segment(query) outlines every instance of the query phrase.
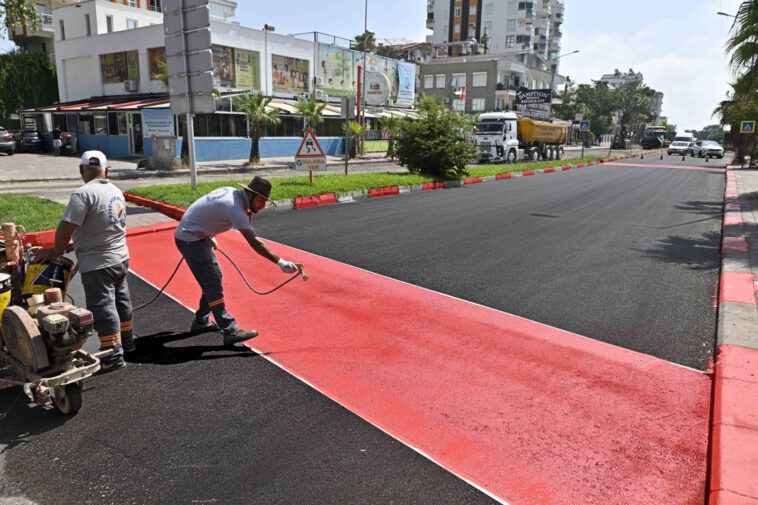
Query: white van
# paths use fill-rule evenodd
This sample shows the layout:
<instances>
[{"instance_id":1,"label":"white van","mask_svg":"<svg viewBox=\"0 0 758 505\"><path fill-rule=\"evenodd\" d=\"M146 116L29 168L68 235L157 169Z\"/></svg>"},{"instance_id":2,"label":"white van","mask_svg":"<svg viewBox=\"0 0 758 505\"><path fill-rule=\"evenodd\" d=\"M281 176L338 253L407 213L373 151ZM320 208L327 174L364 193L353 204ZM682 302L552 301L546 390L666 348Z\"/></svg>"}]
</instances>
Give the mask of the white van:
<instances>
[{"instance_id":1,"label":"white van","mask_svg":"<svg viewBox=\"0 0 758 505\"><path fill-rule=\"evenodd\" d=\"M673 140L674 141L694 142L695 141L694 136L692 133L677 133Z\"/></svg>"}]
</instances>

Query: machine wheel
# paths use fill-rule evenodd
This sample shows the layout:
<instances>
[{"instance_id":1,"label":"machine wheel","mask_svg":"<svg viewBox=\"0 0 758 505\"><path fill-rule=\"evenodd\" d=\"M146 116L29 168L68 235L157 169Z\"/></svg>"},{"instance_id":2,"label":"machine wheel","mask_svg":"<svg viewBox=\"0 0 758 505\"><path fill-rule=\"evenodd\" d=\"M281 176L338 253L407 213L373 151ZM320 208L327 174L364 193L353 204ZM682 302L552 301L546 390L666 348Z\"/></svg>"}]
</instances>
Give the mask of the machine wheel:
<instances>
[{"instance_id":1,"label":"machine wheel","mask_svg":"<svg viewBox=\"0 0 758 505\"><path fill-rule=\"evenodd\" d=\"M516 163L517 159L517 157L516 150L512 149L510 150L509 150L506 158L506 162L510 164Z\"/></svg>"},{"instance_id":2,"label":"machine wheel","mask_svg":"<svg viewBox=\"0 0 758 505\"><path fill-rule=\"evenodd\" d=\"M53 397L54 405L59 412L65 415L72 415L77 413L80 409L82 405L82 392L76 382L65 386L55 387Z\"/></svg>"},{"instance_id":3,"label":"machine wheel","mask_svg":"<svg viewBox=\"0 0 758 505\"><path fill-rule=\"evenodd\" d=\"M552 161L553 160L555 159L555 152L554 148L550 147L549 146L547 153L548 160Z\"/></svg>"},{"instance_id":4,"label":"machine wheel","mask_svg":"<svg viewBox=\"0 0 758 505\"><path fill-rule=\"evenodd\" d=\"M561 160L563 155L563 150L561 147L557 147L555 153L555 159L557 160Z\"/></svg>"},{"instance_id":5,"label":"machine wheel","mask_svg":"<svg viewBox=\"0 0 758 505\"><path fill-rule=\"evenodd\" d=\"M531 161L535 161L539 160L540 154L538 149L535 148L531 150L530 153L529 157Z\"/></svg>"}]
</instances>

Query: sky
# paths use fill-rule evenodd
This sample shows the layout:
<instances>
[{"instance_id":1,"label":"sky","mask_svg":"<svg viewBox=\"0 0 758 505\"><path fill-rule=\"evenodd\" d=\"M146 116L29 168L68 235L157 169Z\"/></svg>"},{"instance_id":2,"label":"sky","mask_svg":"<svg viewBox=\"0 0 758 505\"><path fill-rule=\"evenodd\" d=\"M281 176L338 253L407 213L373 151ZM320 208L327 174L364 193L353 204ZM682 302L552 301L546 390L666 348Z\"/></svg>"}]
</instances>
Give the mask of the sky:
<instances>
[{"instance_id":1,"label":"sky","mask_svg":"<svg viewBox=\"0 0 758 505\"><path fill-rule=\"evenodd\" d=\"M561 59L559 72L579 83L589 83L614 70L642 72L645 84L664 93L662 114L681 131L688 129L699 129L719 121L710 114L723 98L733 78L729 72L724 47L733 19L715 14L719 11L735 14L742 0L566 0L561 53L581 51ZM238 0L237 19L244 26L260 28L265 24L274 25L277 33L285 34L317 31L350 39L364 30L364 7L368 5L368 29L375 32L378 39L406 39L416 41L426 40L426 0L331 0L325 1L303 0L280 0L276 2L263 2L259 0ZM7 50L13 44L0 40L0 51Z\"/></svg>"}]
</instances>

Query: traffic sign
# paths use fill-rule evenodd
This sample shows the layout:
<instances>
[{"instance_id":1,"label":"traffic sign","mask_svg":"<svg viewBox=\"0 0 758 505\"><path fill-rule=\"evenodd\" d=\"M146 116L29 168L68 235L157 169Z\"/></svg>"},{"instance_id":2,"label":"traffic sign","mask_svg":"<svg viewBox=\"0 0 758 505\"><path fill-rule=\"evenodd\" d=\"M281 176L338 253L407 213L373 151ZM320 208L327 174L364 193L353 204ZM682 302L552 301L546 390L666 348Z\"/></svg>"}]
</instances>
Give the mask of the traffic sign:
<instances>
[{"instance_id":1,"label":"traffic sign","mask_svg":"<svg viewBox=\"0 0 758 505\"><path fill-rule=\"evenodd\" d=\"M590 127L590 121L581 121L580 124L580 131L589 131Z\"/></svg>"},{"instance_id":2,"label":"traffic sign","mask_svg":"<svg viewBox=\"0 0 758 505\"><path fill-rule=\"evenodd\" d=\"M750 121L742 121L741 124L740 133L755 133L755 125L756 121L752 120Z\"/></svg>"},{"instance_id":3,"label":"traffic sign","mask_svg":"<svg viewBox=\"0 0 758 505\"><path fill-rule=\"evenodd\" d=\"M311 171L326 170L326 156L310 126L306 132L295 156L295 166L296 170L306 170Z\"/></svg>"}]
</instances>

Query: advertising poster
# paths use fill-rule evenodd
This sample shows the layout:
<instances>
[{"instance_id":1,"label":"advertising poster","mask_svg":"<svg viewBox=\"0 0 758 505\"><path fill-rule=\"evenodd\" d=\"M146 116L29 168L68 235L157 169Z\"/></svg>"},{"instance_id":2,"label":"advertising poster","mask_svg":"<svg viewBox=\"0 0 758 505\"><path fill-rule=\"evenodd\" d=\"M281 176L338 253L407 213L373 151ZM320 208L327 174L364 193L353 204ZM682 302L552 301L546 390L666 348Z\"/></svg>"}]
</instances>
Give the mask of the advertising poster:
<instances>
[{"instance_id":1,"label":"advertising poster","mask_svg":"<svg viewBox=\"0 0 758 505\"><path fill-rule=\"evenodd\" d=\"M126 60L127 70L127 79L134 79L139 81L140 77L139 66L139 61L138 50L123 53Z\"/></svg>"},{"instance_id":2,"label":"advertising poster","mask_svg":"<svg viewBox=\"0 0 758 505\"><path fill-rule=\"evenodd\" d=\"M416 66L411 63L397 62L398 86L398 90L396 103L406 105L412 105L415 97Z\"/></svg>"},{"instance_id":3,"label":"advertising poster","mask_svg":"<svg viewBox=\"0 0 758 505\"><path fill-rule=\"evenodd\" d=\"M150 79L156 80L158 75L162 73L159 65L160 61L165 63L165 47L158 47L156 48L149 48L148 51L149 66L150 72Z\"/></svg>"},{"instance_id":4,"label":"advertising poster","mask_svg":"<svg viewBox=\"0 0 758 505\"><path fill-rule=\"evenodd\" d=\"M104 54L100 55L101 71L101 75L103 84L111 84L123 82L127 77L127 73L125 53L120 52L116 53Z\"/></svg>"},{"instance_id":5,"label":"advertising poster","mask_svg":"<svg viewBox=\"0 0 758 505\"><path fill-rule=\"evenodd\" d=\"M174 117L171 113L170 109L142 109L143 135L144 138L151 138L152 136L161 137L170 137L174 136Z\"/></svg>"},{"instance_id":6,"label":"advertising poster","mask_svg":"<svg viewBox=\"0 0 758 505\"><path fill-rule=\"evenodd\" d=\"M298 95L308 90L309 70L309 61L274 54L272 57L272 80L274 92Z\"/></svg>"},{"instance_id":7,"label":"advertising poster","mask_svg":"<svg viewBox=\"0 0 758 505\"><path fill-rule=\"evenodd\" d=\"M214 87L221 88L231 88L235 86L235 77L233 51L231 47L214 45L212 47Z\"/></svg>"},{"instance_id":8,"label":"advertising poster","mask_svg":"<svg viewBox=\"0 0 758 505\"><path fill-rule=\"evenodd\" d=\"M384 74L387 78L390 84L390 91L389 100L393 102L397 100L398 91L397 61L372 54L367 55L366 70L368 72L379 72ZM362 59L358 63L358 64L362 63ZM354 53L358 55L362 53Z\"/></svg>"},{"instance_id":9,"label":"advertising poster","mask_svg":"<svg viewBox=\"0 0 758 505\"><path fill-rule=\"evenodd\" d=\"M236 88L247 90L260 90L260 53L256 52L239 49L234 49L235 60L236 82Z\"/></svg>"},{"instance_id":10,"label":"advertising poster","mask_svg":"<svg viewBox=\"0 0 758 505\"><path fill-rule=\"evenodd\" d=\"M319 51L318 75L322 80L323 84L321 88L324 92L331 96L357 96L357 78L355 73L354 54L352 51L339 48L327 45L319 44Z\"/></svg>"}]
</instances>

